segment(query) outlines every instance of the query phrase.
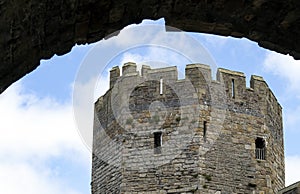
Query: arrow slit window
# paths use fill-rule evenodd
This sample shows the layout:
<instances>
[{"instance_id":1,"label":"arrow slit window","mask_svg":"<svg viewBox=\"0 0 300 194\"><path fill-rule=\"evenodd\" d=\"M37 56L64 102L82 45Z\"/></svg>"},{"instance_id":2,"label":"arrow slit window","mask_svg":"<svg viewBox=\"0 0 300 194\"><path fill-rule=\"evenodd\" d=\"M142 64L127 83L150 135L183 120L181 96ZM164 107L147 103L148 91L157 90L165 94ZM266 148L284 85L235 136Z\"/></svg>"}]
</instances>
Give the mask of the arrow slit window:
<instances>
[{"instance_id":1,"label":"arrow slit window","mask_svg":"<svg viewBox=\"0 0 300 194\"><path fill-rule=\"evenodd\" d=\"M155 132L154 135L154 152L155 154L159 154L161 153L162 139L162 132Z\"/></svg>"}]
</instances>

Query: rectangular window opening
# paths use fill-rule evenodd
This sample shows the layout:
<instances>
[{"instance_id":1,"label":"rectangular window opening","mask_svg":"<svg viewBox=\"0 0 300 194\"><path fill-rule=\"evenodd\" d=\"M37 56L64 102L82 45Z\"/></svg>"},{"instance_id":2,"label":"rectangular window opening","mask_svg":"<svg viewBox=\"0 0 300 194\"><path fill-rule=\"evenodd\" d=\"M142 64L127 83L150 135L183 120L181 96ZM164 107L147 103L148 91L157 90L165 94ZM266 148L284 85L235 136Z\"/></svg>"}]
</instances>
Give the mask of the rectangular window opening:
<instances>
[{"instance_id":1,"label":"rectangular window opening","mask_svg":"<svg viewBox=\"0 0 300 194\"><path fill-rule=\"evenodd\" d=\"M255 153L256 159L263 160L267 159L266 158L266 144L264 139L259 137L257 139L256 137L255 144L255 148L256 146Z\"/></svg>"},{"instance_id":2,"label":"rectangular window opening","mask_svg":"<svg viewBox=\"0 0 300 194\"><path fill-rule=\"evenodd\" d=\"M206 140L207 126L207 122L205 120L203 123L203 136L205 142Z\"/></svg>"},{"instance_id":3,"label":"rectangular window opening","mask_svg":"<svg viewBox=\"0 0 300 194\"><path fill-rule=\"evenodd\" d=\"M235 90L234 79L232 79L232 85L231 92L232 98L235 98Z\"/></svg>"},{"instance_id":4,"label":"rectangular window opening","mask_svg":"<svg viewBox=\"0 0 300 194\"><path fill-rule=\"evenodd\" d=\"M163 93L163 79L161 77L160 82L160 95L164 94Z\"/></svg>"},{"instance_id":5,"label":"rectangular window opening","mask_svg":"<svg viewBox=\"0 0 300 194\"><path fill-rule=\"evenodd\" d=\"M155 132L154 135L154 152L155 154L159 154L161 153L162 139L162 132Z\"/></svg>"}]
</instances>

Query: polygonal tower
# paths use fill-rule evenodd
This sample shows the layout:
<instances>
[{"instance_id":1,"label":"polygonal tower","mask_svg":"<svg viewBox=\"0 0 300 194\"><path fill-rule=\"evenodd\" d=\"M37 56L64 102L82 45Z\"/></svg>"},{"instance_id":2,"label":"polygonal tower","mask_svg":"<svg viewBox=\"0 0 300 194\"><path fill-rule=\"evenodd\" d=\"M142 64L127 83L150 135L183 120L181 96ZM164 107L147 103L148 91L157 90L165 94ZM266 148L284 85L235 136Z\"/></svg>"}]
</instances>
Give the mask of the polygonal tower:
<instances>
[{"instance_id":1,"label":"polygonal tower","mask_svg":"<svg viewBox=\"0 0 300 194\"><path fill-rule=\"evenodd\" d=\"M246 87L245 74L220 68L217 71L217 80L212 80L210 67L202 64L191 64L186 66L184 79L178 79L177 67L170 67L155 69L142 65L141 74L137 71L135 63L126 63L122 68L122 76L119 67L114 67L110 72L110 89L95 102L95 111L93 145L92 194L115 193L234 193L269 194L275 193L284 187L284 159L283 136L281 107L265 81L260 76L251 76L250 88Z\"/></svg>"}]
</instances>

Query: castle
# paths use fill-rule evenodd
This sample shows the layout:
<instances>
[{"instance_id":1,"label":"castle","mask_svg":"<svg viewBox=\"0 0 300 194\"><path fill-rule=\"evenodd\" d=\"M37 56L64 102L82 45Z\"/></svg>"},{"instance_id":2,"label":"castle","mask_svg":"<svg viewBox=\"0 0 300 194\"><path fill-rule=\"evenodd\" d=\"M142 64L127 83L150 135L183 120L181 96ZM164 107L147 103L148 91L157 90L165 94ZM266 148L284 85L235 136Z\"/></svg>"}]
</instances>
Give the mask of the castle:
<instances>
[{"instance_id":1,"label":"castle","mask_svg":"<svg viewBox=\"0 0 300 194\"><path fill-rule=\"evenodd\" d=\"M283 188L285 183L282 110L274 95L262 77L251 75L250 88L246 88L246 79L243 73L220 68L217 71L216 81L212 79L211 70L209 66L201 64L192 64L185 66L185 79L178 79L178 72L176 67L170 67L153 69L143 64L140 74L135 63L127 63L122 66L122 76L119 67L112 68L110 72L110 89L96 101L94 122L92 172L92 194L115 193L214 193L221 194L236 193L269 194L276 193Z\"/></svg>"}]
</instances>

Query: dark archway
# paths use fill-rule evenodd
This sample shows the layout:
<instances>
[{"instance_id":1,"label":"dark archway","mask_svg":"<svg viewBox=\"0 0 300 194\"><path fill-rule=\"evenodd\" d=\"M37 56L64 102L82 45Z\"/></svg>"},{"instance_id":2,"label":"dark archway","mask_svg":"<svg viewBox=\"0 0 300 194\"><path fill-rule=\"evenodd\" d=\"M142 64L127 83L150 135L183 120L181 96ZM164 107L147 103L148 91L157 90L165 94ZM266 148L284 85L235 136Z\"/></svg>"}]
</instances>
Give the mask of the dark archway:
<instances>
[{"instance_id":1,"label":"dark archway","mask_svg":"<svg viewBox=\"0 0 300 194\"><path fill-rule=\"evenodd\" d=\"M19 1L2 0L0 4L0 45L1 49L0 56L1 61L0 68L0 94L12 83L33 70L39 65L40 59L48 59L55 54L60 55L67 53L76 44L92 43L100 40L110 33L121 29L127 25L134 23L139 23L144 19L158 19L164 17L167 25L173 26L186 31L201 32L226 36L231 36L239 38L244 37L257 42L261 46L285 54L290 54L296 59L300 59L300 13L300 1L294 0L281 1L273 0L205 0L201 1L191 0L186 1L174 0L121 0L114 1L104 0L65 0L61 1L53 0L41 1L35 0Z\"/></svg>"}]
</instances>

